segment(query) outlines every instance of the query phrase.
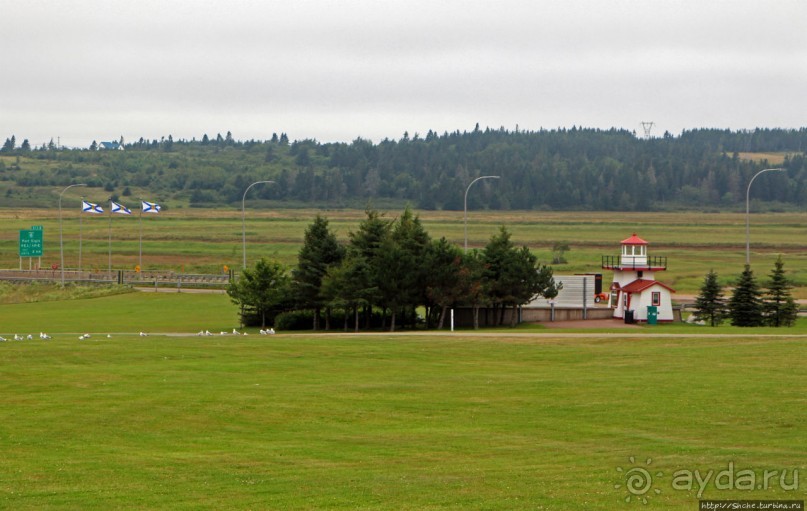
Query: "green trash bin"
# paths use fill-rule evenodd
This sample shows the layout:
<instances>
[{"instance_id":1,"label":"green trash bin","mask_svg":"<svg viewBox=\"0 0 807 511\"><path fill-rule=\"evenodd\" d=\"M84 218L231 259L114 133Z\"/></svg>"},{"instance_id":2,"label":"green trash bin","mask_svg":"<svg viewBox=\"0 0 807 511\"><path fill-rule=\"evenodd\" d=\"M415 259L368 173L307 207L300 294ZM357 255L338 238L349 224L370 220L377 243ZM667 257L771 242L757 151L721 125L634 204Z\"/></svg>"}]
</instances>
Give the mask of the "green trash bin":
<instances>
[{"instance_id":1,"label":"green trash bin","mask_svg":"<svg viewBox=\"0 0 807 511\"><path fill-rule=\"evenodd\" d=\"M658 320L657 321L658 315L658 306L647 306L647 325L656 325Z\"/></svg>"}]
</instances>

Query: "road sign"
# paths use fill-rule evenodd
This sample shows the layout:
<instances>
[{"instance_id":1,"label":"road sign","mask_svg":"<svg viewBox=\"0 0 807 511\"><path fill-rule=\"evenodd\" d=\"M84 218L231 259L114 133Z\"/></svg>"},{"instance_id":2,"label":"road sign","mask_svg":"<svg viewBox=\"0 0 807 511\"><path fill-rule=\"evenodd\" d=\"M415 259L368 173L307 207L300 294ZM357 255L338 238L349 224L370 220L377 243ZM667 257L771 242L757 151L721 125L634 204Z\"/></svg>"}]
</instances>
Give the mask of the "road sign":
<instances>
[{"instance_id":1,"label":"road sign","mask_svg":"<svg viewBox=\"0 0 807 511\"><path fill-rule=\"evenodd\" d=\"M19 257L41 257L43 254L43 230L35 230L19 230Z\"/></svg>"},{"instance_id":2,"label":"road sign","mask_svg":"<svg viewBox=\"0 0 807 511\"><path fill-rule=\"evenodd\" d=\"M43 230L43 226L41 225L36 225L31 227L31 230L36 230L41 231Z\"/></svg>"}]
</instances>

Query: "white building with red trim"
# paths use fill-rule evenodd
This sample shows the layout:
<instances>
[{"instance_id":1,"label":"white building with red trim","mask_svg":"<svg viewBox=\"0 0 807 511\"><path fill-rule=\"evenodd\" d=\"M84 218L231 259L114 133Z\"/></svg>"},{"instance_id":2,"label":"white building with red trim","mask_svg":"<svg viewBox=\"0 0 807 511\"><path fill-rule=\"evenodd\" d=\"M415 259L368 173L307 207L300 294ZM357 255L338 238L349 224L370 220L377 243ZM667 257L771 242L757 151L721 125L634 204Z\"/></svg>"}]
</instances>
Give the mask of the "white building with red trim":
<instances>
[{"instance_id":1,"label":"white building with red trim","mask_svg":"<svg viewBox=\"0 0 807 511\"><path fill-rule=\"evenodd\" d=\"M657 314L656 321L667 322L674 320L671 297L675 291L665 284L655 280L655 273L666 270L667 264L666 257L649 257L647 253L647 242L635 234L621 242L621 254L617 256L603 256L602 268L614 271L614 276L608 305L613 308L613 317L642 322L648 321L648 312L654 310Z\"/></svg>"}]
</instances>

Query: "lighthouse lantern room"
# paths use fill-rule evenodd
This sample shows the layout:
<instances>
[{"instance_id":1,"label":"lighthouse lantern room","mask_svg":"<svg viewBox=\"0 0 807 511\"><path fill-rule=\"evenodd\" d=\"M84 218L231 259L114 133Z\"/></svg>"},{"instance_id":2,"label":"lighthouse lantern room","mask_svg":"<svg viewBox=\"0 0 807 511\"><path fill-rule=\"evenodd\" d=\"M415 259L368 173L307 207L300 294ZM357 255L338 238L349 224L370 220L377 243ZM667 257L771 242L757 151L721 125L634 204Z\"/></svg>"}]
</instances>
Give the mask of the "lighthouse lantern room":
<instances>
[{"instance_id":1,"label":"lighthouse lantern room","mask_svg":"<svg viewBox=\"0 0 807 511\"><path fill-rule=\"evenodd\" d=\"M621 254L617 256L602 256L602 269L613 270L614 274L608 305L613 308L613 317L641 322L674 321L671 299L674 290L668 286L655 280L655 273L667 269L667 257L649 256L647 250L648 243L634 234L621 242Z\"/></svg>"}]
</instances>

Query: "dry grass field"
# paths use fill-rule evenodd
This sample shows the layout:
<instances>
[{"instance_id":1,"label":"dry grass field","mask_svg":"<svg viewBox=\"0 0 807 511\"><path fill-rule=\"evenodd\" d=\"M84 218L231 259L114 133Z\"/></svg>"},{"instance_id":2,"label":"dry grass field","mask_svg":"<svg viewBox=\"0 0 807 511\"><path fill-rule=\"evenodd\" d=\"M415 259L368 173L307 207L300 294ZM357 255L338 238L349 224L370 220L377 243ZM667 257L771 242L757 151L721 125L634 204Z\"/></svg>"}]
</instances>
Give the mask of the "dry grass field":
<instances>
[{"instance_id":1,"label":"dry grass field","mask_svg":"<svg viewBox=\"0 0 807 511\"><path fill-rule=\"evenodd\" d=\"M108 214L79 216L75 203L62 209L62 235L66 269L77 268L80 248L82 269L106 270L111 256L113 269L132 269L139 263L141 229L143 269L166 269L186 273L220 273L226 267L239 269L242 259L242 233L246 236L248 261L265 256L293 266L305 231L316 213L324 215L340 240L347 242L349 232L356 229L365 215L360 210L247 209L243 233L241 211L236 209L167 209L158 215L109 218ZM618 255L621 240L635 233L649 242L649 254L668 257L668 271L658 277L682 293L695 293L709 269L718 271L722 283L729 285L741 271L745 260L745 214L716 212L613 213L607 212L469 211L467 224L469 247L481 248L502 225L510 230L516 243L529 246L545 264L551 262L553 243L560 241L568 243L571 250L565 254L568 264L554 266L556 274L599 272L603 255ZM797 296L807 299L807 213L751 213L751 262L757 276L765 278L779 254L785 258L785 268L798 287ZM17 254L19 230L42 224L45 231L42 268L60 264L59 223L58 210L7 210L0 211L0 268L18 268L22 264ZM416 211L432 238L444 237L460 246L464 243L463 211ZM384 216L393 220L401 211L387 211ZM22 260L23 269L30 263Z\"/></svg>"}]
</instances>

